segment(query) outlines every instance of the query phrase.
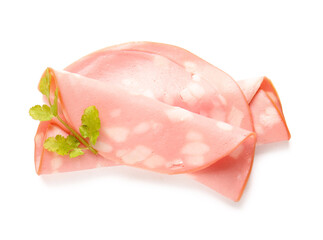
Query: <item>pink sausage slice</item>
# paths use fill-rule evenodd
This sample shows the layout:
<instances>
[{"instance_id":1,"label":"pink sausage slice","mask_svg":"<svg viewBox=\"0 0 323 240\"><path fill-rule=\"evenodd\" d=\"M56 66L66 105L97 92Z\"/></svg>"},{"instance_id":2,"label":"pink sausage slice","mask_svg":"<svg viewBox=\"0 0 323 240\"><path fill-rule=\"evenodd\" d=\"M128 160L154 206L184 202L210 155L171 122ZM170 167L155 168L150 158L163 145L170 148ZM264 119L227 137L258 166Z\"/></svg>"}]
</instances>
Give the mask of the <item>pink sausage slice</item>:
<instances>
[{"instance_id":1,"label":"pink sausage slice","mask_svg":"<svg viewBox=\"0 0 323 240\"><path fill-rule=\"evenodd\" d=\"M265 143L290 139L290 135L283 114L279 98L271 82L266 78L261 78L251 81L241 81L237 84L229 75L182 48L164 44L145 42L138 42L119 45L100 50L84 57L67 67L65 71L50 70L56 84L59 88L60 115L76 129L80 126L81 115L86 107L94 105L99 109L102 126L96 148L100 155L87 154L74 161L43 150L42 145L45 137L60 134L65 135L69 133L58 122L41 123L35 138L35 162L37 174L44 174L71 171L122 164L168 174L188 173L196 180L235 201L239 200L249 177L253 161L256 139L255 128L258 143Z\"/></svg>"},{"instance_id":2,"label":"pink sausage slice","mask_svg":"<svg viewBox=\"0 0 323 240\"><path fill-rule=\"evenodd\" d=\"M206 168L232 152L242 142L255 135L254 133L240 128L234 127L226 123L212 119L193 113L181 108L170 106L150 98L143 96L134 95L126 90L112 83L99 81L68 72L51 70L52 78L54 82L53 87L59 87L59 103L65 118L75 130L81 125L80 119L84 109L90 105L95 105L100 112L101 126L100 136L95 147L101 156L116 163L142 168L163 173L174 174L192 172ZM94 168L95 164L91 162L91 166L78 166L75 170L82 168ZM37 157L36 162L41 162L46 166L46 159ZM66 170L63 165L55 171L71 171L70 167ZM47 135L52 132L48 126ZM68 160L70 165L74 161Z\"/></svg>"},{"instance_id":3,"label":"pink sausage slice","mask_svg":"<svg viewBox=\"0 0 323 240\"><path fill-rule=\"evenodd\" d=\"M143 43L135 43L125 44L101 50L87 56L67 67L66 70L103 81L111 81L139 94L148 96L170 105L177 106L202 115L229 123L229 124L251 130L253 130L252 121L249 106L241 90L235 81L227 74L196 56L183 49L169 45L163 44L141 42ZM243 188L247 181L252 164L253 159L253 155L241 154L238 160L230 164L238 162L238 164L244 163L248 168L248 174L240 174L240 181L234 182L235 186L231 186L230 189L237 188L236 194L240 197ZM217 183L221 184L232 176L227 173L217 174L216 172L217 176L212 178L212 184L207 184L212 188L222 192L222 189L216 187ZM194 176L198 182L201 173L197 172ZM251 146L243 150L247 153L249 149L255 149Z\"/></svg>"},{"instance_id":4,"label":"pink sausage slice","mask_svg":"<svg viewBox=\"0 0 323 240\"><path fill-rule=\"evenodd\" d=\"M237 82L243 91L248 101L251 111L253 119L255 130L257 134L257 143L262 144L281 141L289 140L291 136L287 126L285 118L283 114L282 106L278 95L271 81L266 77L261 77L239 81Z\"/></svg>"},{"instance_id":5,"label":"pink sausage slice","mask_svg":"<svg viewBox=\"0 0 323 240\"><path fill-rule=\"evenodd\" d=\"M148 42L133 42L110 47L95 52L82 58L74 63L68 66L65 70L76 73L95 79L103 81L113 81L118 84L122 85L130 90L155 98L167 104L180 107L205 116L227 122L232 125L253 131L252 119L248 103L243 93L237 83L227 74L200 58L184 49L172 45Z\"/></svg>"}]
</instances>

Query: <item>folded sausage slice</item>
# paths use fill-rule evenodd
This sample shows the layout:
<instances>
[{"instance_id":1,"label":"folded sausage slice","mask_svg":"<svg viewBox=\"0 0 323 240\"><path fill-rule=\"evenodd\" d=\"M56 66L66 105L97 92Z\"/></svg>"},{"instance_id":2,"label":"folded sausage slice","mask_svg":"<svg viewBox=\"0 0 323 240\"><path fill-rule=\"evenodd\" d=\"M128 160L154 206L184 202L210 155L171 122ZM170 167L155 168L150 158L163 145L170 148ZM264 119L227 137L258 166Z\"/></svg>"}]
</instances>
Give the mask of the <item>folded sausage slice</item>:
<instances>
[{"instance_id":1,"label":"folded sausage slice","mask_svg":"<svg viewBox=\"0 0 323 240\"><path fill-rule=\"evenodd\" d=\"M46 137L58 134L67 135L68 131L57 122L41 123L35 139L36 145L35 160L37 174L45 174L86 169L104 166L126 165L163 173L171 174L188 173L196 180L235 201L239 200L249 177L252 166L256 141L260 143L288 140L290 136L286 124L278 96L271 82L266 78L262 78L237 82L224 72L191 53L181 48L165 44L145 42L136 42L109 47L90 54L73 63L63 71L51 70L55 84L59 89L59 101L62 118L77 130L81 123L80 119L84 109L93 104L99 109L102 126L96 147L100 155L87 154L82 156L76 161L43 150L42 143Z\"/></svg>"},{"instance_id":2,"label":"folded sausage slice","mask_svg":"<svg viewBox=\"0 0 323 240\"><path fill-rule=\"evenodd\" d=\"M58 71L51 69L52 79L54 81L53 88L59 88L59 106L67 122L76 130L81 124L81 117L84 109L91 105L95 105L99 110L101 122L100 136L95 147L98 151L100 156L114 163L138 167L162 173L173 174L193 172L203 169L213 164L232 152L234 148L254 135L254 133L240 128L234 127L226 123L205 117L191 112L181 108L168 105L144 96L134 95L121 87L109 82L102 82L64 71ZM75 164L75 170L97 167L95 161L87 161L83 165L73 159L63 159L59 156L51 157L56 154L52 153L39 158L39 153L36 158L36 168L41 175L43 169L50 173L49 166L55 165L54 171L72 171L71 165ZM47 125L41 126L36 139L41 144L44 138L63 131L60 126L49 123ZM69 162L60 166L48 162ZM38 152L44 152L41 145L37 145Z\"/></svg>"},{"instance_id":3,"label":"folded sausage slice","mask_svg":"<svg viewBox=\"0 0 323 240\"><path fill-rule=\"evenodd\" d=\"M281 103L278 94L273 85L271 81L266 77L259 77L250 79L238 81L238 83L245 95L249 104L253 119L255 131L257 134L257 143L260 144L289 140L291 136L290 135L283 112Z\"/></svg>"}]
</instances>

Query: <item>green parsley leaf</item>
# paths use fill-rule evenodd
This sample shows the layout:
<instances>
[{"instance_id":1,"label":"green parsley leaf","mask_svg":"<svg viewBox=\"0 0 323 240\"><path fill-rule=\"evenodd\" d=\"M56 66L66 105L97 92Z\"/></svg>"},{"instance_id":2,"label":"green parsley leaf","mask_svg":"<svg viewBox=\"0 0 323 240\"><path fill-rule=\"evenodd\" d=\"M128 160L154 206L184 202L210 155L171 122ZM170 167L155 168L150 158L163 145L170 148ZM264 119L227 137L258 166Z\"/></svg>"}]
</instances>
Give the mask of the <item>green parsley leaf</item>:
<instances>
[{"instance_id":1,"label":"green parsley leaf","mask_svg":"<svg viewBox=\"0 0 323 240\"><path fill-rule=\"evenodd\" d=\"M75 148L77 149L72 150L69 155L71 159L72 158L75 158L76 157L84 154L83 150L79 148Z\"/></svg>"},{"instance_id":2,"label":"green parsley leaf","mask_svg":"<svg viewBox=\"0 0 323 240\"><path fill-rule=\"evenodd\" d=\"M96 142L99 135L99 130L101 126L99 115L99 113L95 106L91 106L87 108L86 108L83 115L82 116L81 121L82 119L82 125L79 129L81 134L84 138L89 138L91 144L94 145Z\"/></svg>"},{"instance_id":3,"label":"green parsley leaf","mask_svg":"<svg viewBox=\"0 0 323 240\"><path fill-rule=\"evenodd\" d=\"M52 114L55 116L59 115L58 114L58 109L57 111L58 107L57 104L58 92L58 88L56 88L55 94L54 103L51 107L51 109L50 109Z\"/></svg>"},{"instance_id":4,"label":"green parsley leaf","mask_svg":"<svg viewBox=\"0 0 323 240\"><path fill-rule=\"evenodd\" d=\"M87 108L82 116L82 124L80 130L81 135L85 138L89 138L89 141L84 139L58 115L58 88L55 89L54 104L51 103L50 95L51 75L50 70L51 69L47 68L43 78L41 78L39 85L39 90L43 95L47 97L49 105L37 105L33 107L29 110L29 114L33 119L43 121L48 121L55 117L73 134L66 137L59 135L52 137L47 138L43 145L45 149L49 151L54 152L61 155L69 155L71 159L84 154L84 150L87 149L97 155L97 150L94 149L93 146L96 142L99 135L99 130L101 126L99 117L99 113L95 106L91 106ZM78 148L81 143L86 147L84 148Z\"/></svg>"},{"instance_id":5,"label":"green parsley leaf","mask_svg":"<svg viewBox=\"0 0 323 240\"><path fill-rule=\"evenodd\" d=\"M55 152L61 155L67 155L73 150L77 148L80 144L80 143L77 138L71 135L67 136L67 138L65 138L61 135L56 135L56 137L51 137L47 138L44 144L44 148L48 150L48 151Z\"/></svg>"},{"instance_id":6,"label":"green parsley leaf","mask_svg":"<svg viewBox=\"0 0 323 240\"><path fill-rule=\"evenodd\" d=\"M45 77L41 78L39 85L39 91L49 99L50 93L50 88L51 76L49 72L49 71L48 67L46 70Z\"/></svg>"},{"instance_id":7,"label":"green parsley leaf","mask_svg":"<svg viewBox=\"0 0 323 240\"><path fill-rule=\"evenodd\" d=\"M66 143L72 147L73 148L77 148L80 144L79 140L74 136L72 135L68 135L66 139Z\"/></svg>"},{"instance_id":8,"label":"green parsley leaf","mask_svg":"<svg viewBox=\"0 0 323 240\"><path fill-rule=\"evenodd\" d=\"M35 107L30 108L29 113L32 118L36 120L43 121L48 121L52 119L53 117L50 107L46 105L41 106L39 105L33 106Z\"/></svg>"}]
</instances>

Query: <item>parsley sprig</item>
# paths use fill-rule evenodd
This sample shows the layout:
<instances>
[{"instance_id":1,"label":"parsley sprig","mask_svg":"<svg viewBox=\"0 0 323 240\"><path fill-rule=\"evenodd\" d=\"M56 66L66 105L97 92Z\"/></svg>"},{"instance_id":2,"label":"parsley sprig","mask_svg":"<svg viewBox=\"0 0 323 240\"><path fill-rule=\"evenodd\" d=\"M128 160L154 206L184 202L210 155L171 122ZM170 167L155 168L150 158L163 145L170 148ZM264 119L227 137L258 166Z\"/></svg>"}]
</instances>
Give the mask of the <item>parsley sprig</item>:
<instances>
[{"instance_id":1,"label":"parsley sprig","mask_svg":"<svg viewBox=\"0 0 323 240\"><path fill-rule=\"evenodd\" d=\"M36 120L43 121L49 121L55 117L72 133L66 137L61 135L57 135L54 137L50 137L46 139L43 146L47 151L55 152L60 155L69 155L70 159L84 154L84 150L89 150L95 154L97 154L97 150L93 147L95 144L99 135L99 130L101 125L99 116L99 112L95 106L91 106L85 109L81 119L82 123L79 129L81 135L78 133L61 118L58 114L58 88L55 89L54 104L51 103L50 95L50 91L51 77L50 71L47 67L45 75L41 80L39 86L39 90L42 94L46 96L48 101L49 105L44 104L43 106L37 105L29 109L29 113L32 118ZM82 144L86 147L84 148L80 148L79 145ZM87 137L90 141L85 141Z\"/></svg>"}]
</instances>

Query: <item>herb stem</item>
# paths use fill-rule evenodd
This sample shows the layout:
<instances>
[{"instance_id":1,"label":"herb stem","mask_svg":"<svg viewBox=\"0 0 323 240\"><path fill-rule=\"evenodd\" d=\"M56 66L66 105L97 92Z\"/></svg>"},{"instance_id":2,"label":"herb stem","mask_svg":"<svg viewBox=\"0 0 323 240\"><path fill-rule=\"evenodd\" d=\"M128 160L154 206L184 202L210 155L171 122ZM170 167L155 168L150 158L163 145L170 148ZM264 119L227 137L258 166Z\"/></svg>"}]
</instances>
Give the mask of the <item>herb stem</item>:
<instances>
[{"instance_id":1,"label":"herb stem","mask_svg":"<svg viewBox=\"0 0 323 240\"><path fill-rule=\"evenodd\" d=\"M97 150L96 150L87 143L78 133L74 130L64 121L58 116L60 115L57 115L56 118L69 130L70 130L73 135L85 146L92 152L95 154L97 154Z\"/></svg>"},{"instance_id":2,"label":"herb stem","mask_svg":"<svg viewBox=\"0 0 323 240\"><path fill-rule=\"evenodd\" d=\"M47 97L49 104L50 108L52 105L50 99L50 97Z\"/></svg>"}]
</instances>

